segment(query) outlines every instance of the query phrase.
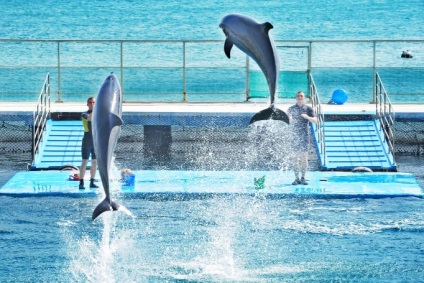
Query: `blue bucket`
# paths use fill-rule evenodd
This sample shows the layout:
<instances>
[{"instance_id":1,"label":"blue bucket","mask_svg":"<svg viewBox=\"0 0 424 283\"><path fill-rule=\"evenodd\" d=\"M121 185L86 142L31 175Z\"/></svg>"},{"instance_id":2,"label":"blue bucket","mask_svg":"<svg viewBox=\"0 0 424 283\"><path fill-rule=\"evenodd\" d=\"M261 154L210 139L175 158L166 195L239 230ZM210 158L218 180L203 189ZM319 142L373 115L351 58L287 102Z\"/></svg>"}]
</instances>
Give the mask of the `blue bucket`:
<instances>
[{"instance_id":1,"label":"blue bucket","mask_svg":"<svg viewBox=\"0 0 424 283\"><path fill-rule=\"evenodd\" d=\"M327 103L332 104L336 104L341 105L345 103L348 99L348 94L342 89L337 89L333 92L331 100Z\"/></svg>"},{"instance_id":2,"label":"blue bucket","mask_svg":"<svg viewBox=\"0 0 424 283\"><path fill-rule=\"evenodd\" d=\"M124 184L122 185L127 186L134 186L135 182L135 175L133 174L125 174L124 180Z\"/></svg>"}]
</instances>

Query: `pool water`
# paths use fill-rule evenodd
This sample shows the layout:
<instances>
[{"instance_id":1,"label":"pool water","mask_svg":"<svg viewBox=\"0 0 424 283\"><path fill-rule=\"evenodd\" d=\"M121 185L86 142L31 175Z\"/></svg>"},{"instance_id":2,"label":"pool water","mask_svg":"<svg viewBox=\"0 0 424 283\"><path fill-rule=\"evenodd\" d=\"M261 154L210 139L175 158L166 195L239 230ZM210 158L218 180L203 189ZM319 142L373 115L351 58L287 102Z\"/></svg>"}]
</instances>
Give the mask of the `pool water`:
<instances>
[{"instance_id":1,"label":"pool water","mask_svg":"<svg viewBox=\"0 0 424 283\"><path fill-rule=\"evenodd\" d=\"M134 218L121 212L105 213L92 222L91 217L92 212L101 199L101 195L33 196L0 195L0 277L2 282L29 282L34 281L57 282L280 282L285 281L308 282L314 281L323 282L330 281L381 282L387 281L418 282L422 281L424 261L424 199L415 197L353 198L278 197L269 199L260 191L256 194L206 194L183 198L153 198L148 195L114 192L113 197L130 210ZM415 175L419 184L423 189L422 157L398 157L399 172L409 172ZM16 162L8 167L2 166L0 180L3 186L19 169ZM142 184L147 185L147 179Z\"/></svg>"},{"instance_id":2,"label":"pool water","mask_svg":"<svg viewBox=\"0 0 424 283\"><path fill-rule=\"evenodd\" d=\"M222 196L180 201L152 200L135 197L126 197L120 200L136 217L132 218L123 213L106 213L92 222L91 213L99 200L91 198L53 197L21 197L0 196L2 211L0 215L0 244L1 258L0 273L3 281L108 282L206 282L270 282L290 280L303 281L324 281L329 280L373 282L390 281L417 282L421 280L424 263L424 201L418 198L340 199L291 198L281 199L267 199L259 196Z\"/></svg>"}]
</instances>

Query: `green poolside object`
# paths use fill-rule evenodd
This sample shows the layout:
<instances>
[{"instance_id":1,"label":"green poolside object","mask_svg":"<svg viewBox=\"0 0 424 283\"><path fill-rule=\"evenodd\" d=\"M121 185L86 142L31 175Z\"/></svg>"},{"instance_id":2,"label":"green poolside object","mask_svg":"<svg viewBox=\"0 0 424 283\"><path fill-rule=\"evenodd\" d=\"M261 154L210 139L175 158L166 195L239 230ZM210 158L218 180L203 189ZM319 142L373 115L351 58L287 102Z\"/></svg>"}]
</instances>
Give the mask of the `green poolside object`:
<instances>
[{"instance_id":1,"label":"green poolside object","mask_svg":"<svg viewBox=\"0 0 424 283\"><path fill-rule=\"evenodd\" d=\"M254 185L256 190L264 189L265 187L265 175L260 178L254 178Z\"/></svg>"}]
</instances>

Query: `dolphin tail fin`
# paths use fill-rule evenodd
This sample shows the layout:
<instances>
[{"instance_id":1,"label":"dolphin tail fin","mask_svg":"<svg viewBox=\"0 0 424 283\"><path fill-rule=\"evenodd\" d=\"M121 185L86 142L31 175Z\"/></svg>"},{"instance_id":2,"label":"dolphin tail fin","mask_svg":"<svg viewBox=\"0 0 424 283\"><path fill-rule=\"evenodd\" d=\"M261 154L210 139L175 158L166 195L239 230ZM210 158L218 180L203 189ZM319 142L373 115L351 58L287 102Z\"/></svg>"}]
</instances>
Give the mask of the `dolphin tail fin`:
<instances>
[{"instance_id":1,"label":"dolphin tail fin","mask_svg":"<svg viewBox=\"0 0 424 283\"><path fill-rule=\"evenodd\" d=\"M111 200L110 204L113 210L114 211L119 210L121 206L120 204L113 200Z\"/></svg>"},{"instance_id":2,"label":"dolphin tail fin","mask_svg":"<svg viewBox=\"0 0 424 283\"><path fill-rule=\"evenodd\" d=\"M102 213L106 211L112 211L118 210L120 206L117 202L113 201L108 198L106 198L100 203L99 203L93 212L92 216L92 220L94 220Z\"/></svg>"},{"instance_id":3,"label":"dolphin tail fin","mask_svg":"<svg viewBox=\"0 0 424 283\"><path fill-rule=\"evenodd\" d=\"M271 106L255 114L251 119L249 123L250 124L262 120L278 120L283 121L289 124L289 118L287 114L283 111L271 105Z\"/></svg>"}]
</instances>

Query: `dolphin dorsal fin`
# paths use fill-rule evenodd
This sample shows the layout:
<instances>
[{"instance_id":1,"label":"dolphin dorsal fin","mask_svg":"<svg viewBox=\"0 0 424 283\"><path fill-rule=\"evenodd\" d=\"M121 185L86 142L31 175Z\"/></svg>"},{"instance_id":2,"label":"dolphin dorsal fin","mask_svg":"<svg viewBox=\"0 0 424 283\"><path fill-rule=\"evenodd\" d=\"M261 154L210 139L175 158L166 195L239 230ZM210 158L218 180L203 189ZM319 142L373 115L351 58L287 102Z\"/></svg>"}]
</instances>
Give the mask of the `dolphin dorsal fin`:
<instances>
[{"instance_id":1,"label":"dolphin dorsal fin","mask_svg":"<svg viewBox=\"0 0 424 283\"><path fill-rule=\"evenodd\" d=\"M269 30L273 28L273 25L271 23L267 22L266 22L261 25L263 30L267 35L269 31Z\"/></svg>"},{"instance_id":2,"label":"dolphin dorsal fin","mask_svg":"<svg viewBox=\"0 0 424 283\"><path fill-rule=\"evenodd\" d=\"M224 51L227 57L230 58L230 53L233 46L233 43L229 37L227 37L224 44Z\"/></svg>"},{"instance_id":3,"label":"dolphin dorsal fin","mask_svg":"<svg viewBox=\"0 0 424 283\"><path fill-rule=\"evenodd\" d=\"M123 121L121 117L120 117L115 114L111 113L110 115L111 115L112 126L114 127L115 126L121 126L123 125Z\"/></svg>"}]
</instances>

